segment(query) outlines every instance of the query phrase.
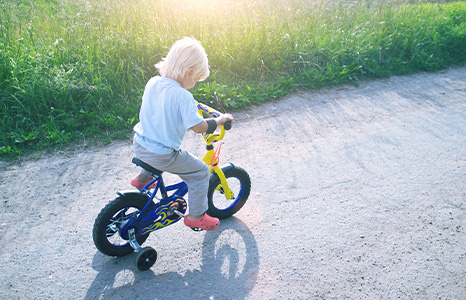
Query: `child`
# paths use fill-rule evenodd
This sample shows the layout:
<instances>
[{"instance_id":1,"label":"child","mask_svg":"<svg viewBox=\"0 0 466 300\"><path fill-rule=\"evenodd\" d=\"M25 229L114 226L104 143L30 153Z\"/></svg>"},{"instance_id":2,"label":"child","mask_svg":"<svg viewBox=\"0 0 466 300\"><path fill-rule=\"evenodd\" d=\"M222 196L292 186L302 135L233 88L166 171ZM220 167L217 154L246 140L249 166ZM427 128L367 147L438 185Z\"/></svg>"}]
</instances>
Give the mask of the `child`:
<instances>
[{"instance_id":1,"label":"child","mask_svg":"<svg viewBox=\"0 0 466 300\"><path fill-rule=\"evenodd\" d=\"M133 145L136 156L146 163L160 170L176 174L187 184L189 191L189 214L184 219L185 225L192 228L200 228L206 230L215 230L219 224L219 219L208 216L205 212L208 208L207 201L207 194L210 174L208 166L201 160L184 150L180 149L182 141L187 130L190 129L197 133L214 132L218 125L222 125L227 121L233 121L233 117L228 113L214 119L204 119L198 114L196 102L192 95L188 90L194 86L196 82L205 80L209 75L208 59L204 49L197 40L190 38L184 38L173 45L165 58L155 65L161 75L151 78L146 85L142 100L142 104L139 117L140 121L134 128L135 133ZM151 180L150 173L142 169L139 174L131 180L132 185L140 189Z\"/></svg>"}]
</instances>

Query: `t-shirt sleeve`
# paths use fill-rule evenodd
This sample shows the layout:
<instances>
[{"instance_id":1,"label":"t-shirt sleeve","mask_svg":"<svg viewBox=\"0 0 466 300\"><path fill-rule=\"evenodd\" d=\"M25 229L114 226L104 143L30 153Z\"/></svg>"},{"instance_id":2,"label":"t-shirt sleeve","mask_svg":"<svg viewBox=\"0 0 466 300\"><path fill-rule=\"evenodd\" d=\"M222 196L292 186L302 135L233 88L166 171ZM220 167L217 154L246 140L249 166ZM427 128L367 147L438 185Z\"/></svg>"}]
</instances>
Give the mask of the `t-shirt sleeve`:
<instances>
[{"instance_id":1,"label":"t-shirt sleeve","mask_svg":"<svg viewBox=\"0 0 466 300\"><path fill-rule=\"evenodd\" d=\"M183 122L185 129L187 130L198 124L204 119L199 115L195 99L194 98L191 93L187 92L184 101L181 102L181 107L180 109Z\"/></svg>"}]
</instances>

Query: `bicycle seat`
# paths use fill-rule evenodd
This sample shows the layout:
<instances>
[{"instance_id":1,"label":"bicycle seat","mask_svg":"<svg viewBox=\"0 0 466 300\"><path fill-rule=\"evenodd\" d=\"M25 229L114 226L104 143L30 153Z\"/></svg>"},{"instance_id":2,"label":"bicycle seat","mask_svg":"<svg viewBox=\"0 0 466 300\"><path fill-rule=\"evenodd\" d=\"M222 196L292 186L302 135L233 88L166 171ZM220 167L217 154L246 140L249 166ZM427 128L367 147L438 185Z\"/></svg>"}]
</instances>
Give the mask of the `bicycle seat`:
<instances>
[{"instance_id":1,"label":"bicycle seat","mask_svg":"<svg viewBox=\"0 0 466 300\"><path fill-rule=\"evenodd\" d=\"M138 158L137 157L133 157L132 162L138 166L141 167L152 174L156 176L160 176L163 172L163 171L157 169L149 165Z\"/></svg>"}]
</instances>

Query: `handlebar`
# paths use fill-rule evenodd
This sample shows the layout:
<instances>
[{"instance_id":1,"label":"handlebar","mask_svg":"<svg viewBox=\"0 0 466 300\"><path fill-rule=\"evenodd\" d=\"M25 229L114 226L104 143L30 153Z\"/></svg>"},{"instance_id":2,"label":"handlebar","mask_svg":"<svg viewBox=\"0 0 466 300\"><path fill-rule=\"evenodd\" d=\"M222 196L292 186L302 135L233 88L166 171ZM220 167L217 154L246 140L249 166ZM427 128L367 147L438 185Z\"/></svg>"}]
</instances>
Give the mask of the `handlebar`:
<instances>
[{"instance_id":1,"label":"handlebar","mask_svg":"<svg viewBox=\"0 0 466 300\"><path fill-rule=\"evenodd\" d=\"M197 102L197 106L198 110L200 113L204 113L213 118L216 118L222 115L222 113L210 107L209 106L202 103Z\"/></svg>"},{"instance_id":2,"label":"handlebar","mask_svg":"<svg viewBox=\"0 0 466 300\"><path fill-rule=\"evenodd\" d=\"M232 126L231 121L227 121L223 125L219 126L220 128L220 134L208 134L204 133L203 135L207 143L209 144L216 141L223 139L226 130L230 130ZM204 104L197 102L197 107L200 114L204 113L213 118L216 118L222 115L222 113Z\"/></svg>"}]
</instances>

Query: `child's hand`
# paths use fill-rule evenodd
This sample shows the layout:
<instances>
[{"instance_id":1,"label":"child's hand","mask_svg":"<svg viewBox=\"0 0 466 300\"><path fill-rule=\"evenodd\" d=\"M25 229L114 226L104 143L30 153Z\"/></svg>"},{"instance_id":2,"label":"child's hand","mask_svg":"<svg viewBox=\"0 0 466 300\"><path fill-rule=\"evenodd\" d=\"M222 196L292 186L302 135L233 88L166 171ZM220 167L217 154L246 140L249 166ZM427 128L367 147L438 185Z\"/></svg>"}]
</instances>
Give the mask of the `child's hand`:
<instances>
[{"instance_id":1,"label":"child's hand","mask_svg":"<svg viewBox=\"0 0 466 300\"><path fill-rule=\"evenodd\" d=\"M224 122L230 121L232 125L234 121L234 119L232 115L227 113L228 114L222 114L224 115L220 116L218 122L217 120L218 125L223 125L226 123Z\"/></svg>"},{"instance_id":2,"label":"child's hand","mask_svg":"<svg viewBox=\"0 0 466 300\"><path fill-rule=\"evenodd\" d=\"M232 115L230 114L224 114L214 119L203 120L202 122L196 125L191 128L195 133L205 133L205 132L209 133L209 134L214 132L217 127L218 126L223 125L227 122L229 121L230 123L230 127L229 125L230 128L232 123L233 125L234 120ZM210 121L214 121L214 127L210 129L212 130L209 132L209 127L211 127L208 122L212 122ZM229 128L224 127L227 131Z\"/></svg>"}]
</instances>

